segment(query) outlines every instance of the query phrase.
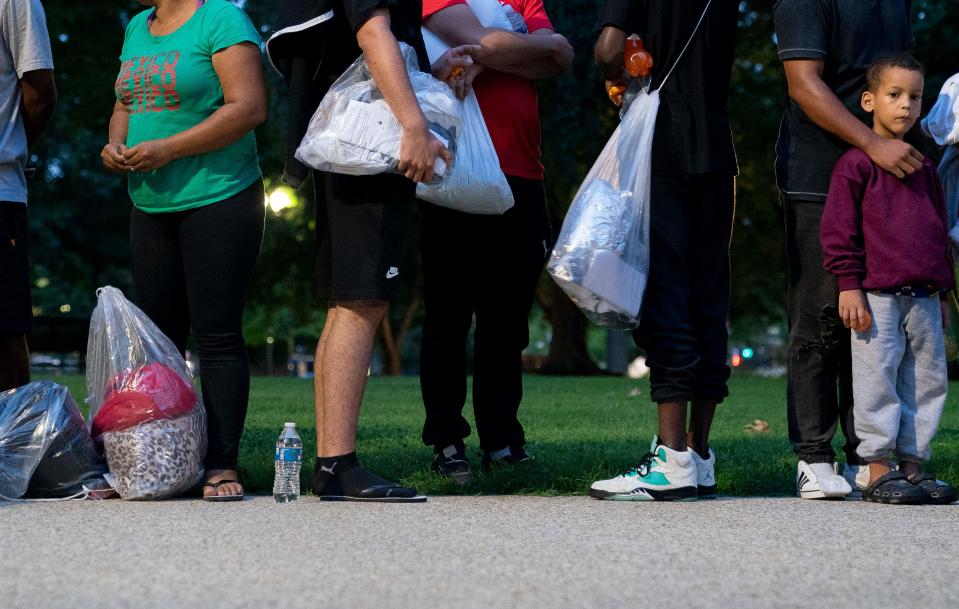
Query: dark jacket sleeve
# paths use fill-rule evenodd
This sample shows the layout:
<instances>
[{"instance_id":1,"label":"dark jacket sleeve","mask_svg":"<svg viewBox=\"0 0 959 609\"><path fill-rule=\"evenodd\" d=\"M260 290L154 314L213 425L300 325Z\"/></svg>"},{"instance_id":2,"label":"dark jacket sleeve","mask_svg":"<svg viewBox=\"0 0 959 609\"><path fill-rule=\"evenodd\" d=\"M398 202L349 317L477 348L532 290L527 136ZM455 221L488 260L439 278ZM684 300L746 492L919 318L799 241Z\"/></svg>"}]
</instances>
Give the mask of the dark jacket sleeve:
<instances>
[{"instance_id":1,"label":"dark jacket sleeve","mask_svg":"<svg viewBox=\"0 0 959 609\"><path fill-rule=\"evenodd\" d=\"M833 171L829 190L820 225L820 236L823 258L823 269L837 277L840 291L860 289L866 273L864 243L862 225L862 201L868 176L862 175L862 167L846 154L837 163Z\"/></svg>"}]
</instances>

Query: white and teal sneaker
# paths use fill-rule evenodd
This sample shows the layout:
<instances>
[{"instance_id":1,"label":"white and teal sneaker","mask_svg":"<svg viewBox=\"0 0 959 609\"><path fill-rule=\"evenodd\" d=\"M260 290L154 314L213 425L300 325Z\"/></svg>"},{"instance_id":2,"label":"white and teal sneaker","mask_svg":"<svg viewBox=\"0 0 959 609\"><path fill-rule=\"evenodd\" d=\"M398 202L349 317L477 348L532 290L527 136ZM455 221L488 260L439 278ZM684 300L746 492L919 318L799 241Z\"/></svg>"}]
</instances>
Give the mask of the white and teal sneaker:
<instances>
[{"instance_id":1,"label":"white and teal sneaker","mask_svg":"<svg viewBox=\"0 0 959 609\"><path fill-rule=\"evenodd\" d=\"M716 456L710 447L708 450L709 459L704 459L693 449L689 447L688 451L692 456L696 466L697 476L697 491L699 499L710 498L715 498L717 494L717 490L715 478L715 468Z\"/></svg>"},{"instance_id":2,"label":"white and teal sneaker","mask_svg":"<svg viewBox=\"0 0 959 609\"><path fill-rule=\"evenodd\" d=\"M598 499L630 501L662 501L695 500L697 496L697 468L690 451L679 452L657 443L655 438L650 452L644 455L637 466L620 475L610 479L593 482L588 495Z\"/></svg>"}]
</instances>

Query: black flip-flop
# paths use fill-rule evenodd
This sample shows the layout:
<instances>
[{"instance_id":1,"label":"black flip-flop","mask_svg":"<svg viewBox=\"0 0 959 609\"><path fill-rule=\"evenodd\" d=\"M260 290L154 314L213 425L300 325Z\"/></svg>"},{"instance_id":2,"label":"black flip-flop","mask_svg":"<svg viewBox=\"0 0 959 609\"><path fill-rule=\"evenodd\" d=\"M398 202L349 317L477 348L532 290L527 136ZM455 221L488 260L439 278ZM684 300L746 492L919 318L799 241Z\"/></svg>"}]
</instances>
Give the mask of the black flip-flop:
<instances>
[{"instance_id":1,"label":"black flip-flop","mask_svg":"<svg viewBox=\"0 0 959 609\"><path fill-rule=\"evenodd\" d=\"M906 475L899 471L891 471L878 479L861 492L863 501L887 504L910 505L929 503L928 495L925 490L911 483Z\"/></svg>"},{"instance_id":2,"label":"black flip-flop","mask_svg":"<svg viewBox=\"0 0 959 609\"><path fill-rule=\"evenodd\" d=\"M207 496L205 494L202 499L209 502L227 502L242 501L244 498L244 494L242 493L238 495L219 495L215 494ZM239 484L238 480L230 479L225 479L214 483L208 482L203 484L202 488L211 487L215 492L222 484L235 483Z\"/></svg>"},{"instance_id":3,"label":"black flip-flop","mask_svg":"<svg viewBox=\"0 0 959 609\"><path fill-rule=\"evenodd\" d=\"M959 500L959 491L951 485L943 481L936 479L934 475L925 472L921 472L909 477L909 481L915 486L924 490L927 494L929 503L939 505L950 504Z\"/></svg>"}]
</instances>

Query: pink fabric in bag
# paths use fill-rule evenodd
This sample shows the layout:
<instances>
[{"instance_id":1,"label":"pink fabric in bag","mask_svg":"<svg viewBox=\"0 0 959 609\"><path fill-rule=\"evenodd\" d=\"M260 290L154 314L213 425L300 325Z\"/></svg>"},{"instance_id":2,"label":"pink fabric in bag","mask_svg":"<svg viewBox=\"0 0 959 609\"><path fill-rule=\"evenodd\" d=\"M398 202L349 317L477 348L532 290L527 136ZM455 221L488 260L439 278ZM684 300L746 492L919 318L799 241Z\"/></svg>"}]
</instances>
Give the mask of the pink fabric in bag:
<instances>
[{"instance_id":1,"label":"pink fabric in bag","mask_svg":"<svg viewBox=\"0 0 959 609\"><path fill-rule=\"evenodd\" d=\"M168 366L160 363L152 363L132 371L126 371L114 377L104 396L104 400L92 423L92 436L97 437L104 433L126 429L145 422L177 417L190 411L196 403L197 398L194 387Z\"/></svg>"}]
</instances>

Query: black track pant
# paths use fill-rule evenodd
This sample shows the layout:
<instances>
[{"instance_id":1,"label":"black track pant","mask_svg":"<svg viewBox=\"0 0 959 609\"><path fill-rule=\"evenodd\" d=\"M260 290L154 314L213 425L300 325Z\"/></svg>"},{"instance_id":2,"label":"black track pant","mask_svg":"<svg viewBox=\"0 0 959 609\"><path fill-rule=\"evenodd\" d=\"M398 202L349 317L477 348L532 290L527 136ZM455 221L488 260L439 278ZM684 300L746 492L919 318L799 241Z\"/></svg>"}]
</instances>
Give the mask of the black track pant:
<instances>
[{"instance_id":1,"label":"black track pant","mask_svg":"<svg viewBox=\"0 0 959 609\"><path fill-rule=\"evenodd\" d=\"M523 447L526 435L516 415L522 398L521 355L529 340L528 318L535 294L536 285L553 243L542 182L508 176L516 205L501 216L470 215L424 203L423 207L422 236L425 312L421 358L421 386L426 412L423 442L441 449L468 436L472 429L462 415L467 389L466 341L475 314L473 359L473 406L480 443L483 450L497 450L507 446Z\"/></svg>"},{"instance_id":2,"label":"black track pant","mask_svg":"<svg viewBox=\"0 0 959 609\"><path fill-rule=\"evenodd\" d=\"M652 402L684 402L696 399L722 401L728 394L729 369L726 363L728 338L726 325L730 296L729 249L734 211L734 177L723 175L653 175L651 186L650 243L650 275L644 298L640 327L634 332L635 341L645 350L650 371Z\"/></svg>"},{"instance_id":3,"label":"black track pant","mask_svg":"<svg viewBox=\"0 0 959 609\"><path fill-rule=\"evenodd\" d=\"M788 305L789 335L787 386L787 413L790 440L799 459L812 463L831 463L834 459L834 451L831 444L839 423L846 441L843 448L848 463L859 463L856 451L858 443L854 428L850 333L843 325L838 313L838 290L836 278L823 269L820 239L820 221L825 203L785 198L784 205L789 283Z\"/></svg>"},{"instance_id":4,"label":"black track pant","mask_svg":"<svg viewBox=\"0 0 959 609\"><path fill-rule=\"evenodd\" d=\"M245 300L253 269L259 253L264 231L264 196L262 183L258 181L240 193L220 202L181 212L148 214L134 208L131 218L132 269L136 303L183 352L191 330L198 347L202 394L208 417L208 448L205 464L208 469L235 469L248 403L250 380L249 363L242 331L242 319Z\"/></svg>"}]
</instances>

